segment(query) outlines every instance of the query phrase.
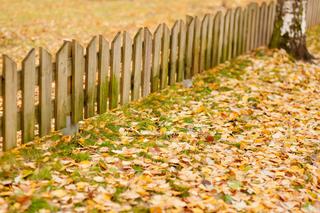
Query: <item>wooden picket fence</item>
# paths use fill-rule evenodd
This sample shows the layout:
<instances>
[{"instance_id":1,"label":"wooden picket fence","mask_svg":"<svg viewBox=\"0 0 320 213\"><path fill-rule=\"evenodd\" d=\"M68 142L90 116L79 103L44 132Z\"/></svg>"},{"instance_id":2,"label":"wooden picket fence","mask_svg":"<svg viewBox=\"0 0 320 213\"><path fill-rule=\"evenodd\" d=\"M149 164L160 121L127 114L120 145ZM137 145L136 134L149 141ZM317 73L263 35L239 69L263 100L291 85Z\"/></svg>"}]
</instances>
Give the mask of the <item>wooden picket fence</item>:
<instances>
[{"instance_id":1,"label":"wooden picket fence","mask_svg":"<svg viewBox=\"0 0 320 213\"><path fill-rule=\"evenodd\" d=\"M141 28L132 39L127 32L118 33L110 44L103 36L94 37L85 49L76 41L65 41L55 56L55 63L53 57L47 50L40 48L39 53L40 57L38 66L36 60L36 52L33 48L22 62L22 70L17 71L17 64L7 56L3 55L3 71L0 81L0 95L2 99L2 112L0 120L0 136L2 140L3 149L7 150L17 146L17 135L21 135L21 144L31 141L37 136L45 136L51 132L65 128L67 117L71 118L72 123L76 123L82 120L102 113L146 96L152 92L158 91L185 79L189 79L201 72L256 48L268 44L272 34L275 16L275 5L273 2L268 5L264 3L260 5L253 3L244 8L229 9L224 12L219 12L205 15L203 19L188 16L186 21L178 20L170 30L166 24L160 24L153 35L148 28ZM320 0L309 0L307 12L307 21L309 27L320 23Z\"/></svg>"}]
</instances>

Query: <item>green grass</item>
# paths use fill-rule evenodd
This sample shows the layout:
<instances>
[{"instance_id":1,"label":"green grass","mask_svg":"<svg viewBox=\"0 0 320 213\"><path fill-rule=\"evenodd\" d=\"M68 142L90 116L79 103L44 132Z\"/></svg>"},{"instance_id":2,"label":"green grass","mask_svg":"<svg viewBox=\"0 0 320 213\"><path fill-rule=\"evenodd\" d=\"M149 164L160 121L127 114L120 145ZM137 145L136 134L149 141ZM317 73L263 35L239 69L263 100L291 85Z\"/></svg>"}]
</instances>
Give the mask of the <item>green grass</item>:
<instances>
[{"instance_id":1,"label":"green grass","mask_svg":"<svg viewBox=\"0 0 320 213\"><path fill-rule=\"evenodd\" d=\"M35 199L32 199L31 205L29 207L26 212L29 213L36 213L43 209L46 209L52 212L55 211L55 208L49 204L46 200L38 198L33 198Z\"/></svg>"}]
</instances>

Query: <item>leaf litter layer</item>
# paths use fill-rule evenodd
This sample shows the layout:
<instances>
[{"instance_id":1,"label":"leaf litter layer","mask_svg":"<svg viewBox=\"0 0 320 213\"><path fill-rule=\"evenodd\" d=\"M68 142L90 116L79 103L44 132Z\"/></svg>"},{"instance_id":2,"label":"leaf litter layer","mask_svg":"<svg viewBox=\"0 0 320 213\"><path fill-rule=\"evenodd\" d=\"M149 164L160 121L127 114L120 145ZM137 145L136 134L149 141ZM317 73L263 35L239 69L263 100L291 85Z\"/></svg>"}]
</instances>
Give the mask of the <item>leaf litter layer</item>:
<instances>
[{"instance_id":1,"label":"leaf litter layer","mask_svg":"<svg viewBox=\"0 0 320 213\"><path fill-rule=\"evenodd\" d=\"M244 211L262 212L269 211L318 211L320 207L320 90L320 66L315 64L306 64L292 61L283 51L260 49L250 55L244 56L195 77L192 88L185 88L179 84L169 88L162 92L153 94L141 102L136 102L117 110L86 121L82 123L80 133L74 137L64 137L56 134L6 153L0 159L0 211L25 211L29 212L46 211L82 211L94 212L110 210L128 212L179 212L183 211L200 212L224 211L229 212Z\"/></svg>"}]
</instances>

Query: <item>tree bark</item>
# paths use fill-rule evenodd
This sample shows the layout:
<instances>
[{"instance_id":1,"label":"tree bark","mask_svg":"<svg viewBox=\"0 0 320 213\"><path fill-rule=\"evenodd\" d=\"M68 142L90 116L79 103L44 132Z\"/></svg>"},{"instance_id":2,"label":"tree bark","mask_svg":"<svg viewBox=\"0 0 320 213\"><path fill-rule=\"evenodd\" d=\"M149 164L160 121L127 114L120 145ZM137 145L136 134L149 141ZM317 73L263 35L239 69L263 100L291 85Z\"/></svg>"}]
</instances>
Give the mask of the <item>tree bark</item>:
<instances>
[{"instance_id":1,"label":"tree bark","mask_svg":"<svg viewBox=\"0 0 320 213\"><path fill-rule=\"evenodd\" d=\"M306 44L306 16L307 0L278 0L276 17L274 30L269 47L274 48L281 48L286 50L293 57L298 60L310 61L315 58L309 53Z\"/></svg>"}]
</instances>

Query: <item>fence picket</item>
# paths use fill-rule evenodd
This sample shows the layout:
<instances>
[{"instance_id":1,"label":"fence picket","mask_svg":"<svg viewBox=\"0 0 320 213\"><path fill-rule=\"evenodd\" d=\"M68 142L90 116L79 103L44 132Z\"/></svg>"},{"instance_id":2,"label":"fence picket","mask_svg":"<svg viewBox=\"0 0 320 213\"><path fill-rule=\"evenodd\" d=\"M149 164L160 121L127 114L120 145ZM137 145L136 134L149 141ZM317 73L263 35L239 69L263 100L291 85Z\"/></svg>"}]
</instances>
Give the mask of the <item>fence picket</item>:
<instances>
[{"instance_id":1,"label":"fence picket","mask_svg":"<svg viewBox=\"0 0 320 213\"><path fill-rule=\"evenodd\" d=\"M252 5L251 3L248 7L247 18L247 28L246 45L246 52L251 51L251 47L253 39L252 35L252 31L253 21L252 21L254 17L253 14L254 16L253 7L252 9Z\"/></svg>"},{"instance_id":2,"label":"fence picket","mask_svg":"<svg viewBox=\"0 0 320 213\"><path fill-rule=\"evenodd\" d=\"M241 19L240 17L242 12L240 7L237 7L234 13L234 26L233 41L233 45L232 58L234 58L239 54L237 54L239 46L240 39L239 38L241 37L240 28L240 23Z\"/></svg>"},{"instance_id":3,"label":"fence picket","mask_svg":"<svg viewBox=\"0 0 320 213\"><path fill-rule=\"evenodd\" d=\"M222 57L221 61L222 63L226 61L228 56L228 52L229 38L229 31L231 11L232 10L228 9L224 17L224 31L223 44L222 53Z\"/></svg>"},{"instance_id":4,"label":"fence picket","mask_svg":"<svg viewBox=\"0 0 320 213\"><path fill-rule=\"evenodd\" d=\"M233 49L234 48L233 45L234 29L235 31L234 26L234 15L235 11L236 10L232 9L230 11L230 20L229 27L228 44L228 49L227 60L231 60L232 59Z\"/></svg>"},{"instance_id":5,"label":"fence picket","mask_svg":"<svg viewBox=\"0 0 320 213\"><path fill-rule=\"evenodd\" d=\"M206 46L207 52L206 50L205 68L206 70L211 68L212 66L212 55L213 37L213 17L210 13L209 15L208 22L207 43L207 48Z\"/></svg>"},{"instance_id":6,"label":"fence picket","mask_svg":"<svg viewBox=\"0 0 320 213\"><path fill-rule=\"evenodd\" d=\"M98 91L97 98L98 96L97 103L97 109L99 114L101 114L107 111L107 106L109 94L109 78L110 54L109 43L101 34L99 37L99 45L98 66Z\"/></svg>"},{"instance_id":7,"label":"fence picket","mask_svg":"<svg viewBox=\"0 0 320 213\"><path fill-rule=\"evenodd\" d=\"M256 49L258 47L259 33L259 23L260 11L259 7L257 3L255 3L254 6L255 15L253 28L254 32L254 39L253 48L251 49Z\"/></svg>"},{"instance_id":8,"label":"fence picket","mask_svg":"<svg viewBox=\"0 0 320 213\"><path fill-rule=\"evenodd\" d=\"M142 97L144 97L150 94L151 88L151 80L152 52L152 35L149 29L145 27L144 32L143 52L143 60L142 79Z\"/></svg>"},{"instance_id":9,"label":"fence picket","mask_svg":"<svg viewBox=\"0 0 320 213\"><path fill-rule=\"evenodd\" d=\"M120 101L121 105L125 105L125 104L129 103L130 99L131 76L131 72L132 54L132 40L128 32L125 31L123 34L123 38L122 65L121 84L121 93L120 97L121 97Z\"/></svg>"},{"instance_id":10,"label":"fence picket","mask_svg":"<svg viewBox=\"0 0 320 213\"><path fill-rule=\"evenodd\" d=\"M267 45L267 30L268 18L268 14L267 7L266 3L264 3L262 4L263 16L263 23L262 38L262 44L263 46Z\"/></svg>"},{"instance_id":11,"label":"fence picket","mask_svg":"<svg viewBox=\"0 0 320 213\"><path fill-rule=\"evenodd\" d=\"M172 28L171 33L170 53L170 60L169 79L169 85L173 85L176 81L177 68L178 56L178 39L180 28L180 22L178 21L177 20Z\"/></svg>"},{"instance_id":12,"label":"fence picket","mask_svg":"<svg viewBox=\"0 0 320 213\"><path fill-rule=\"evenodd\" d=\"M185 66L186 46L186 26L184 22L182 21L180 21L180 31L178 45L179 46L178 53L178 67L177 78L177 82L181 82L184 78Z\"/></svg>"},{"instance_id":13,"label":"fence picket","mask_svg":"<svg viewBox=\"0 0 320 213\"><path fill-rule=\"evenodd\" d=\"M83 78L85 70L85 66L84 49L76 40L73 40L72 45L72 83L71 81L72 87L72 92L71 96L72 100L72 105L71 109L72 121L73 123L77 123L83 119L84 98L83 83Z\"/></svg>"},{"instance_id":14,"label":"fence picket","mask_svg":"<svg viewBox=\"0 0 320 213\"><path fill-rule=\"evenodd\" d=\"M163 26L161 23L157 28L154 34L153 39L153 48L152 71L151 90L153 92L154 92L159 90L160 78L160 68L161 50L162 42L163 30Z\"/></svg>"},{"instance_id":15,"label":"fence picket","mask_svg":"<svg viewBox=\"0 0 320 213\"><path fill-rule=\"evenodd\" d=\"M110 80L109 107L111 109L113 109L117 107L119 102L120 84L121 61L121 33L118 33L112 42L111 49L111 61Z\"/></svg>"},{"instance_id":16,"label":"fence picket","mask_svg":"<svg viewBox=\"0 0 320 213\"><path fill-rule=\"evenodd\" d=\"M209 14L205 15L202 21L201 28L201 35L200 52L200 57L199 72L202 72L205 68L206 51L207 45L207 36L208 24Z\"/></svg>"},{"instance_id":17,"label":"fence picket","mask_svg":"<svg viewBox=\"0 0 320 213\"><path fill-rule=\"evenodd\" d=\"M2 126L3 130L3 150L5 151L11 149L17 145L17 98L16 100L17 94L17 85L18 81L17 72L17 66L15 62L7 56L3 54L3 69L4 85L4 89L3 106L4 114L3 121L4 125Z\"/></svg>"},{"instance_id":18,"label":"fence picket","mask_svg":"<svg viewBox=\"0 0 320 213\"><path fill-rule=\"evenodd\" d=\"M56 83L55 90L56 88L55 97L55 129L58 130L63 129L66 125L66 121L68 100L68 60L70 49L70 43L69 41L65 41L63 45L59 50L56 55L56 72L55 85Z\"/></svg>"},{"instance_id":19,"label":"fence picket","mask_svg":"<svg viewBox=\"0 0 320 213\"><path fill-rule=\"evenodd\" d=\"M136 34L134 38L133 53L133 75L132 73L133 79L132 98L132 100L137 100L140 98L141 90L140 92L141 86L141 82L142 76L141 78L142 70L142 45L143 33L143 29L141 28Z\"/></svg>"},{"instance_id":20,"label":"fence picket","mask_svg":"<svg viewBox=\"0 0 320 213\"><path fill-rule=\"evenodd\" d=\"M86 100L85 111L85 118L87 118L91 117L95 115L95 110L96 90L96 84L97 64L97 37L93 37L89 44L87 48L86 63L86 75L85 96Z\"/></svg>"},{"instance_id":21,"label":"fence picket","mask_svg":"<svg viewBox=\"0 0 320 213\"><path fill-rule=\"evenodd\" d=\"M163 36L161 50L162 54L161 56L161 60L160 79L160 87L161 89L165 88L168 84L168 74L169 70L168 69L169 65L169 61L170 43L170 30L166 24L163 24Z\"/></svg>"},{"instance_id":22,"label":"fence picket","mask_svg":"<svg viewBox=\"0 0 320 213\"><path fill-rule=\"evenodd\" d=\"M34 138L35 116L35 74L36 70L35 59L35 51L36 50L32 49L25 58L22 63L22 118L21 122L22 126L22 142L25 143L30 141Z\"/></svg>"},{"instance_id":23,"label":"fence picket","mask_svg":"<svg viewBox=\"0 0 320 213\"><path fill-rule=\"evenodd\" d=\"M200 59L199 61L200 53L201 35L201 22L200 20L197 16L194 18L195 22L194 41L193 44L193 59L192 76L193 76L198 73L199 73L199 65Z\"/></svg>"},{"instance_id":24,"label":"fence picket","mask_svg":"<svg viewBox=\"0 0 320 213\"><path fill-rule=\"evenodd\" d=\"M186 61L185 74L185 78L187 79L191 79L192 75L192 67L193 57L192 59L194 35L195 27L195 19L189 17L189 21L187 21L187 30L186 47Z\"/></svg>"},{"instance_id":25,"label":"fence picket","mask_svg":"<svg viewBox=\"0 0 320 213\"><path fill-rule=\"evenodd\" d=\"M39 81L40 101L39 99L40 109L39 130L40 136L44 136L50 133L51 131L52 106L51 102L52 80L52 57L50 53L43 48L40 48L40 60L39 77Z\"/></svg>"},{"instance_id":26,"label":"fence picket","mask_svg":"<svg viewBox=\"0 0 320 213\"><path fill-rule=\"evenodd\" d=\"M245 53L249 50L247 50L248 44L248 42L249 27L248 18L250 11L248 6L243 12L243 23L242 38L242 42L241 53Z\"/></svg>"},{"instance_id":27,"label":"fence picket","mask_svg":"<svg viewBox=\"0 0 320 213\"><path fill-rule=\"evenodd\" d=\"M221 11L218 11L215 16L214 19L213 24L214 22L213 35L213 39L212 58L212 66L216 66L219 63L221 55L221 49L222 45L221 45L220 41L222 41L223 31L220 27L224 25L222 24L221 23L222 19L222 15Z\"/></svg>"}]
</instances>

